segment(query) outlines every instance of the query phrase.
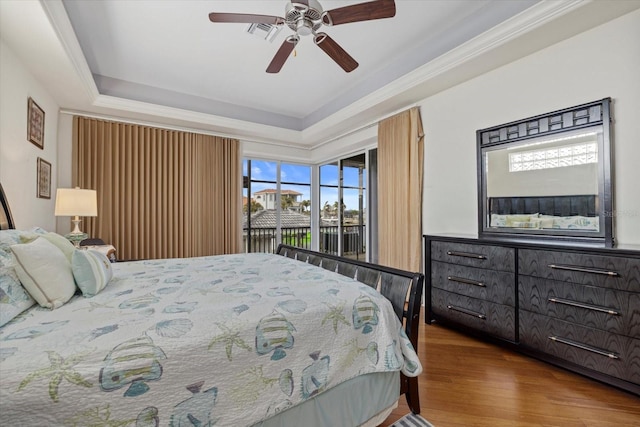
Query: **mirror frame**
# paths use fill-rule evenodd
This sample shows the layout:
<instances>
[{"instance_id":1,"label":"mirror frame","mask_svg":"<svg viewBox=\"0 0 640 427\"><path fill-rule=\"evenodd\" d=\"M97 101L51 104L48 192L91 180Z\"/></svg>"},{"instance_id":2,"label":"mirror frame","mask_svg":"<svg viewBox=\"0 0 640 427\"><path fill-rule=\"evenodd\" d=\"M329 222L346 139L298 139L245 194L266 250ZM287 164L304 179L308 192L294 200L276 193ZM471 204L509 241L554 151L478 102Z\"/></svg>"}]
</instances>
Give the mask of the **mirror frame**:
<instances>
[{"instance_id":1,"label":"mirror frame","mask_svg":"<svg viewBox=\"0 0 640 427\"><path fill-rule=\"evenodd\" d=\"M477 145L478 214L478 236L482 239L496 239L502 241L525 241L542 242L550 244L577 244L610 247L614 247L613 172L613 148L611 108L611 97L600 100L500 125L476 131ZM596 200L596 212L600 218L600 228L599 232L562 229L490 228L490 209L487 194L486 166L485 157L487 153L496 149L517 146L537 138L597 127L602 127L602 138L598 142L598 193Z\"/></svg>"}]
</instances>

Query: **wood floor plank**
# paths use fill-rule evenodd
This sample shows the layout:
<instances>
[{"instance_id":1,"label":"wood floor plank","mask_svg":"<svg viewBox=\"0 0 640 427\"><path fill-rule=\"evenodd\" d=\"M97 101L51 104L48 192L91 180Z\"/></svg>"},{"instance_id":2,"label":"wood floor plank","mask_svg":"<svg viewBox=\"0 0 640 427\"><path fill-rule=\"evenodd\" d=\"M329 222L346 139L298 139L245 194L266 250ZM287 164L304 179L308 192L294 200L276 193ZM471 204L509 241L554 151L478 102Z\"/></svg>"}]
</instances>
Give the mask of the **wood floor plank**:
<instances>
[{"instance_id":1,"label":"wood floor plank","mask_svg":"<svg viewBox=\"0 0 640 427\"><path fill-rule=\"evenodd\" d=\"M436 427L635 427L640 426L640 398L634 395L540 361L471 337L437 324L428 325L420 324L418 352L424 370L419 379L421 414ZM398 407L381 426L387 427L410 411L402 397Z\"/></svg>"}]
</instances>

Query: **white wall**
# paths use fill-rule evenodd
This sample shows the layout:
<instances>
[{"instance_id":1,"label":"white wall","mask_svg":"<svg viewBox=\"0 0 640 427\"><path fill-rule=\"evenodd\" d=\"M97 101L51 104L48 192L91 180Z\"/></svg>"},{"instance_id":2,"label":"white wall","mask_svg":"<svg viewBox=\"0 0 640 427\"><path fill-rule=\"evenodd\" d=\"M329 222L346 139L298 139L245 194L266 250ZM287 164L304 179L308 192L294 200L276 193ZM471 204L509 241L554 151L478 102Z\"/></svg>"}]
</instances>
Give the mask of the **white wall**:
<instances>
[{"instance_id":1,"label":"white wall","mask_svg":"<svg viewBox=\"0 0 640 427\"><path fill-rule=\"evenodd\" d=\"M10 204L17 228L26 229L36 226L55 231L54 205L58 169L57 154L57 132L59 107L45 88L41 86L4 42L0 40L0 180ZM40 149L27 140L27 98L31 96L45 112L44 149ZM51 191L51 199L36 198L37 166L38 156L52 164Z\"/></svg>"},{"instance_id":2,"label":"white wall","mask_svg":"<svg viewBox=\"0 0 640 427\"><path fill-rule=\"evenodd\" d=\"M637 185L640 179L640 54L640 9L593 29L423 100L420 106L425 134L425 167L423 219L424 234L447 233L477 235L476 130L608 97L613 99L615 167L616 241L620 244L640 244L640 192Z\"/></svg>"}]
</instances>

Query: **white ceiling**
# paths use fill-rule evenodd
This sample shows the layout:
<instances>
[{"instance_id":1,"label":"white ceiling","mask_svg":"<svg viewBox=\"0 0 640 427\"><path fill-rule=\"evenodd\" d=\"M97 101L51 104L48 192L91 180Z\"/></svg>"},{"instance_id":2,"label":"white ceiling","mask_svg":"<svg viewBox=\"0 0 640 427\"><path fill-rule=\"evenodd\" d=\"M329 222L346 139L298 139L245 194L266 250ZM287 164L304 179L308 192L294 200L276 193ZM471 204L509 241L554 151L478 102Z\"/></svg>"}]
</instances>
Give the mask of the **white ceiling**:
<instances>
[{"instance_id":1,"label":"white ceiling","mask_svg":"<svg viewBox=\"0 0 640 427\"><path fill-rule=\"evenodd\" d=\"M312 37L303 37L296 49L296 56L289 58L279 74L269 74L264 71L281 44L293 32L285 25L272 43L246 32L247 24L209 22L209 12L249 13L284 17L288 0L250 1L106 1L62 0L100 93L208 113L296 130L302 130L458 45L474 37L534 4L537 0L492 1L484 0L397 0L395 18L346 24L322 28L361 64L354 72L346 73L313 43ZM325 10L364 2L321 0Z\"/></svg>"},{"instance_id":2,"label":"white ceiling","mask_svg":"<svg viewBox=\"0 0 640 427\"><path fill-rule=\"evenodd\" d=\"M308 38L303 38L296 48L297 57L290 57L279 74L269 74L264 71L284 39L293 32L285 26L272 43L245 32L247 24L210 23L209 12L233 12L284 16L287 0L236 1L186 0L137 1L109 0L97 1L75 0L0 0L0 34L4 42L15 52L38 80L50 91L62 109L208 131L249 141L276 143L309 150L366 125L448 87L519 58L639 7L640 1L615 0L591 2L579 0L544 1L532 0L396 0L397 14L392 18L322 28L360 63L359 68L347 74ZM363 2L320 0L325 10Z\"/></svg>"}]
</instances>

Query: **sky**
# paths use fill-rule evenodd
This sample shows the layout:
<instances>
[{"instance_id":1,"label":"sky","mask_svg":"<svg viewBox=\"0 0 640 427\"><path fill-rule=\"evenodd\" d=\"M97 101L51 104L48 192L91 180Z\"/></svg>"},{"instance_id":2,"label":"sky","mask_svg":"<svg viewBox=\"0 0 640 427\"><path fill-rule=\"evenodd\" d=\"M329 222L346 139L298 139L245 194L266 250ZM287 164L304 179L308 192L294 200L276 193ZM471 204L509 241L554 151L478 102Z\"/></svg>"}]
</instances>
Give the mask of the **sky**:
<instances>
[{"instance_id":1,"label":"sky","mask_svg":"<svg viewBox=\"0 0 640 427\"><path fill-rule=\"evenodd\" d=\"M302 194L299 200L311 200L311 167L306 165L298 165L281 163L281 175L282 189L288 189L296 191ZM252 193L266 189L275 189L277 178L277 162L251 160L252 167L251 176L252 181L268 181L272 183L262 183L252 182ZM332 204L338 200L338 167L334 164L321 166L320 172L321 188L321 207L326 202ZM347 210L358 209L358 189L344 188L344 202ZM346 167L343 173L345 187L358 187L358 168ZM243 175L248 175L246 158L243 162ZM366 173L363 179L366 186ZM304 184L303 185L285 184L284 183Z\"/></svg>"}]
</instances>

